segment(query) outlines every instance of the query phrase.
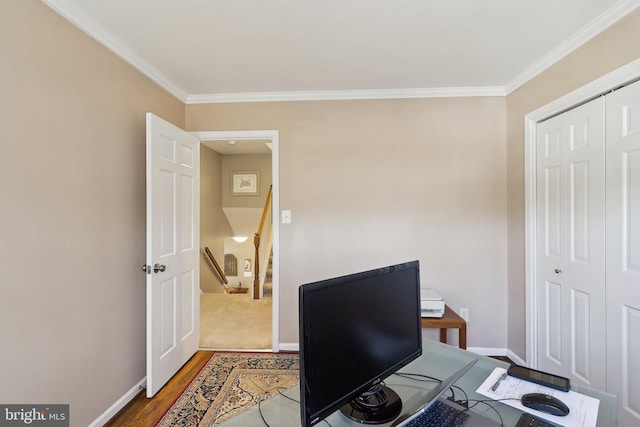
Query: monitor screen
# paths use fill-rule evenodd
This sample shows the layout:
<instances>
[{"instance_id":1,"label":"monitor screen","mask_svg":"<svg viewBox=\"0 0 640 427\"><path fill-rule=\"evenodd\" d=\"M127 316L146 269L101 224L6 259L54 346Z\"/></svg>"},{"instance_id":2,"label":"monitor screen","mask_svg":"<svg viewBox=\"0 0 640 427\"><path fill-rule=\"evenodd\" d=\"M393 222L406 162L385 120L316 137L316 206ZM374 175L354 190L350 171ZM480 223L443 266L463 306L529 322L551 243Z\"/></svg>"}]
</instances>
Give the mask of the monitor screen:
<instances>
[{"instance_id":1,"label":"monitor screen","mask_svg":"<svg viewBox=\"0 0 640 427\"><path fill-rule=\"evenodd\" d=\"M299 289L300 355L300 389L302 426L311 426L339 409L346 415L364 423L374 424L388 422L399 415L402 405L398 395L382 383L384 379L422 354L419 261L404 263L302 285Z\"/></svg>"}]
</instances>

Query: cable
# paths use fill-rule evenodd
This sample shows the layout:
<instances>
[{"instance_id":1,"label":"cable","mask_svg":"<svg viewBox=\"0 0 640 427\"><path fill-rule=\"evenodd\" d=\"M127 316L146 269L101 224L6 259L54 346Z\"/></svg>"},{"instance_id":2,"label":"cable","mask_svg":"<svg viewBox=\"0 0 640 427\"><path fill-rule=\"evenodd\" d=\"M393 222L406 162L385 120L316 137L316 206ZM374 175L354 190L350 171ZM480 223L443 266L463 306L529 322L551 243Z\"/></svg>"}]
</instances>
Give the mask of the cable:
<instances>
[{"instance_id":1,"label":"cable","mask_svg":"<svg viewBox=\"0 0 640 427\"><path fill-rule=\"evenodd\" d=\"M476 406L477 404L482 403L492 409L497 415L500 420L501 426L505 426L501 415L499 411L492 405L489 403L498 402L512 400L521 400L518 398L503 398L501 399L481 399L483 400L473 399L466 401L469 402L475 402L474 404L467 406L469 407L465 410L469 410Z\"/></svg>"},{"instance_id":2,"label":"cable","mask_svg":"<svg viewBox=\"0 0 640 427\"><path fill-rule=\"evenodd\" d=\"M493 410L497 415L500 420L500 426L505 426L501 415L497 409L489 403L492 402L497 402L509 400L519 400L519 398L488 399L485 400L469 399L465 390L453 384L449 389L451 395L450 400L466 408L460 413L466 412L480 403L483 403ZM441 383L442 381L437 378L422 374L412 373L406 373L396 372L395 375L405 378L417 381L428 381ZM456 400L454 388L464 395L464 400ZM470 402L476 402L471 405Z\"/></svg>"},{"instance_id":3,"label":"cable","mask_svg":"<svg viewBox=\"0 0 640 427\"><path fill-rule=\"evenodd\" d=\"M250 400L247 402L243 404L238 407L231 408L231 409L225 412L219 414L213 419L212 424L216 422L220 417L224 416L237 409L245 406L250 404L255 398L253 394L248 391L244 389L238 384L237 387L243 392L250 396ZM259 411L260 409L260 404L261 400L259 400L258 403Z\"/></svg>"},{"instance_id":4,"label":"cable","mask_svg":"<svg viewBox=\"0 0 640 427\"><path fill-rule=\"evenodd\" d=\"M288 390L288 388L280 386L278 387L276 387L276 392L277 391L279 395L283 396L283 397L292 401L299 404L301 402L289 396L285 395L282 391L283 390Z\"/></svg>"},{"instance_id":5,"label":"cable","mask_svg":"<svg viewBox=\"0 0 640 427\"><path fill-rule=\"evenodd\" d=\"M261 407L261 401L259 401L258 404L258 408L259 414L262 420L266 427L270 427L270 426L266 420L262 412Z\"/></svg>"},{"instance_id":6,"label":"cable","mask_svg":"<svg viewBox=\"0 0 640 427\"><path fill-rule=\"evenodd\" d=\"M417 381L429 381L441 383L442 382L440 379L426 375L422 374L412 373L407 373L397 372L393 375L395 375Z\"/></svg>"},{"instance_id":7,"label":"cable","mask_svg":"<svg viewBox=\"0 0 640 427\"><path fill-rule=\"evenodd\" d=\"M278 394L285 398L294 402L300 404L301 402L289 396L285 395L282 391L282 390L286 390L289 388L281 387L276 387ZM329 427L333 427L332 426L326 419L321 420L326 423ZM263 416L263 422L269 427L269 426L265 420ZM262 417L262 413L260 412L260 413ZM259 412L260 408L259 406Z\"/></svg>"},{"instance_id":8,"label":"cable","mask_svg":"<svg viewBox=\"0 0 640 427\"><path fill-rule=\"evenodd\" d=\"M395 375L416 381L425 382L434 382L441 383L442 380L428 375L415 373L408 373L396 372ZM465 391L456 385L452 385L449 389L451 395L450 400L456 402L454 388L459 390L465 397L465 400L468 400L467 395Z\"/></svg>"}]
</instances>

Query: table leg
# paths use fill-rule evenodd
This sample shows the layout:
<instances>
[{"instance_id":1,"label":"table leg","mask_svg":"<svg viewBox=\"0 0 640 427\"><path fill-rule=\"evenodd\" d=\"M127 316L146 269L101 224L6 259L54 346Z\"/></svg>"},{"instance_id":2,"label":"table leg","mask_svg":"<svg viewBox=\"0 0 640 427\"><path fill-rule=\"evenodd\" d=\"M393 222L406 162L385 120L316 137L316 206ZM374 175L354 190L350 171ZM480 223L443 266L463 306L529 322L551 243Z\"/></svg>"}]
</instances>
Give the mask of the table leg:
<instances>
[{"instance_id":1,"label":"table leg","mask_svg":"<svg viewBox=\"0 0 640 427\"><path fill-rule=\"evenodd\" d=\"M466 349L466 323L459 328L459 347L463 349Z\"/></svg>"},{"instance_id":2,"label":"table leg","mask_svg":"<svg viewBox=\"0 0 640 427\"><path fill-rule=\"evenodd\" d=\"M440 342L443 343L447 343L447 329L445 328L440 328Z\"/></svg>"}]
</instances>

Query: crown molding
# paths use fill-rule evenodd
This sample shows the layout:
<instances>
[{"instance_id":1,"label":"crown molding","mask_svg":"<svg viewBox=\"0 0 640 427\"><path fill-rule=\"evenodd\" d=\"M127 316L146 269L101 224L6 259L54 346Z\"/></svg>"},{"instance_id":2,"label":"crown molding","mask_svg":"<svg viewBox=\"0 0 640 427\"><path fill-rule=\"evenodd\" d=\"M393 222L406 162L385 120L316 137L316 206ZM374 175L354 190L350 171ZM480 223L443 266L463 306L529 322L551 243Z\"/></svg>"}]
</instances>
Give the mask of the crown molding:
<instances>
[{"instance_id":1,"label":"crown molding","mask_svg":"<svg viewBox=\"0 0 640 427\"><path fill-rule=\"evenodd\" d=\"M549 68L599 34L614 24L640 6L640 0L621 0L601 15L550 52L504 86L505 93L508 95Z\"/></svg>"},{"instance_id":2,"label":"crown molding","mask_svg":"<svg viewBox=\"0 0 640 427\"><path fill-rule=\"evenodd\" d=\"M308 101L355 100L389 99L431 98L458 97L505 96L504 88L500 86L490 87L427 88L399 89L361 90L326 91L307 91L273 92L237 93L215 94L189 95L185 103L189 104L230 103L263 102Z\"/></svg>"},{"instance_id":3,"label":"crown molding","mask_svg":"<svg viewBox=\"0 0 640 427\"><path fill-rule=\"evenodd\" d=\"M65 0L40 0L46 5L102 45L146 76L168 92L183 102L187 101L187 93L174 83L162 73L145 60L135 51L100 25L92 18L84 12Z\"/></svg>"},{"instance_id":4,"label":"crown molding","mask_svg":"<svg viewBox=\"0 0 640 427\"><path fill-rule=\"evenodd\" d=\"M432 88L362 90L316 91L269 92L205 94L189 94L148 62L141 58L139 54L96 22L95 20L66 0L40 0L46 5L153 81L165 90L186 104L262 102L349 100L394 99L496 96L506 96L547 69L640 6L640 0L621 0L603 14L523 72L504 86Z\"/></svg>"},{"instance_id":5,"label":"crown molding","mask_svg":"<svg viewBox=\"0 0 640 427\"><path fill-rule=\"evenodd\" d=\"M128 63L178 99L188 104L253 102L304 101L339 100L394 99L452 97L499 96L505 96L504 88L500 86L484 87L394 89L366 90L269 92L208 94L194 94L190 95L148 62L141 58L139 54L99 24L95 20L66 0L40 0L46 5L92 38Z\"/></svg>"}]
</instances>

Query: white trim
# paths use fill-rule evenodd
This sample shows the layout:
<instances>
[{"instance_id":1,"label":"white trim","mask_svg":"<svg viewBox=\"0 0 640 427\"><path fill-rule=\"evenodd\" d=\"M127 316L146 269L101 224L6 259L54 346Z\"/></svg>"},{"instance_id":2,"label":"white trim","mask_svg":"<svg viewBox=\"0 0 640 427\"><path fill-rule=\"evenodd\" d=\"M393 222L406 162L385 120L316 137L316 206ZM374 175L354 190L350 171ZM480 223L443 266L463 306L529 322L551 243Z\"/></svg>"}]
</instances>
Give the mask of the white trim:
<instances>
[{"instance_id":1,"label":"white trim","mask_svg":"<svg viewBox=\"0 0 640 427\"><path fill-rule=\"evenodd\" d=\"M554 49L504 86L504 91L509 94L561 60L593 38L614 24L640 6L640 0L621 0L597 18Z\"/></svg>"},{"instance_id":2,"label":"white trim","mask_svg":"<svg viewBox=\"0 0 640 427\"><path fill-rule=\"evenodd\" d=\"M332 100L352 100L385 99L437 98L458 97L483 97L506 96L504 88L499 86L491 87L469 87L435 88L390 89L368 90L319 91L266 92L213 94L188 95L186 104L236 103L251 102L311 101Z\"/></svg>"},{"instance_id":3,"label":"white trim","mask_svg":"<svg viewBox=\"0 0 640 427\"><path fill-rule=\"evenodd\" d=\"M46 5L149 78L178 99L187 104L220 103L253 102L345 100L430 98L453 97L504 96L512 92L566 56L640 6L640 0L621 0L604 13L542 58L514 79L502 86L435 88L383 89L334 91L264 92L250 93L190 94L145 60L134 50L99 24L96 20L67 0L40 0Z\"/></svg>"},{"instance_id":4,"label":"white trim","mask_svg":"<svg viewBox=\"0 0 640 427\"><path fill-rule=\"evenodd\" d=\"M239 141L243 140L270 139L272 143L272 208L274 213L279 213L280 200L279 177L279 130L248 130L246 131L195 131L190 133L196 136L200 141L215 140L234 140ZM273 242L272 281L273 285L272 294L272 352L279 352L279 287L280 277L279 273L280 249L279 214L273 214Z\"/></svg>"},{"instance_id":5,"label":"white trim","mask_svg":"<svg viewBox=\"0 0 640 427\"><path fill-rule=\"evenodd\" d=\"M469 347L465 350L473 353L484 356L505 356L512 360L515 364L524 365L525 361L519 357L513 352L506 348L473 347ZM280 350L285 351L292 351L299 352L299 343L280 343Z\"/></svg>"},{"instance_id":6,"label":"white trim","mask_svg":"<svg viewBox=\"0 0 640 427\"><path fill-rule=\"evenodd\" d=\"M505 356L512 360L516 364L523 365L526 363L522 359L509 349L505 348L474 347L468 347L467 351L484 356L490 357L493 356Z\"/></svg>"},{"instance_id":7,"label":"white trim","mask_svg":"<svg viewBox=\"0 0 640 427\"><path fill-rule=\"evenodd\" d=\"M299 351L299 343L280 343L278 348L282 351L300 352Z\"/></svg>"},{"instance_id":8,"label":"white trim","mask_svg":"<svg viewBox=\"0 0 640 427\"><path fill-rule=\"evenodd\" d=\"M507 351L506 356L510 359L516 364L521 365L526 365L526 362L513 352L511 350L507 349Z\"/></svg>"},{"instance_id":9,"label":"white trim","mask_svg":"<svg viewBox=\"0 0 640 427\"><path fill-rule=\"evenodd\" d=\"M187 93L156 68L148 62L121 40L108 31L90 16L66 0L40 0L46 5L98 42L171 94L183 102L187 101Z\"/></svg>"},{"instance_id":10,"label":"white trim","mask_svg":"<svg viewBox=\"0 0 640 427\"><path fill-rule=\"evenodd\" d=\"M473 353L480 355L487 356L506 356L507 352L507 348L501 348L479 347L467 347L466 350Z\"/></svg>"},{"instance_id":11,"label":"white trim","mask_svg":"<svg viewBox=\"0 0 640 427\"><path fill-rule=\"evenodd\" d=\"M536 123L558 113L565 111L590 99L613 90L630 82L640 78L640 58L629 63L561 97L525 115L524 153L525 157L525 276L526 310L526 356L529 367L537 368L537 325L536 318L537 312L536 289L537 278L535 268L537 262L536 255L536 193L535 176L536 166L535 157Z\"/></svg>"},{"instance_id":12,"label":"white trim","mask_svg":"<svg viewBox=\"0 0 640 427\"><path fill-rule=\"evenodd\" d=\"M132 400L139 394L139 392L146 388L146 377L140 381L120 398L110 407L108 409L89 425L89 427L100 427L105 424L123 408Z\"/></svg>"},{"instance_id":13,"label":"white trim","mask_svg":"<svg viewBox=\"0 0 640 427\"><path fill-rule=\"evenodd\" d=\"M199 347L199 351L212 352L240 352L263 353L276 353L272 349L256 348L226 348L204 347Z\"/></svg>"}]
</instances>

